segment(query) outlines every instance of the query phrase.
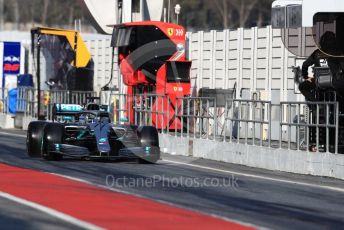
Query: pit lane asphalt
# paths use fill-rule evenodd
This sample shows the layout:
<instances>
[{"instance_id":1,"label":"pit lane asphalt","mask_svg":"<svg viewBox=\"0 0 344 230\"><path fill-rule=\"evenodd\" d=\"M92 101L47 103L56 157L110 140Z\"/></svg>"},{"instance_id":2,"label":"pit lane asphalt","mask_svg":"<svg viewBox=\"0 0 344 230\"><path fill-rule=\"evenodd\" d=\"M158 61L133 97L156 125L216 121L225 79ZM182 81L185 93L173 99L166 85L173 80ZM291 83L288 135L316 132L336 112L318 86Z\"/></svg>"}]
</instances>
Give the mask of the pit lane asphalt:
<instances>
[{"instance_id":1,"label":"pit lane asphalt","mask_svg":"<svg viewBox=\"0 0 344 230\"><path fill-rule=\"evenodd\" d=\"M74 225L64 222L59 219L43 213L39 212L34 209L25 206L2 198L0 198L0 223L1 229L9 229L13 230L14 229L45 229L58 230L81 229Z\"/></svg>"},{"instance_id":2,"label":"pit lane asphalt","mask_svg":"<svg viewBox=\"0 0 344 230\"><path fill-rule=\"evenodd\" d=\"M339 180L308 176L303 176L262 170L204 160L191 158L163 155L163 160L155 165L140 165L133 162L98 162L67 159L60 162L49 162L39 159L32 159L27 157L25 147L25 138L7 135L0 132L0 162L16 166L53 173L84 180L97 185L106 186L112 189L145 197L150 199L168 203L181 207L251 224L259 227L275 229L341 229L344 225L344 182ZM226 180L225 186L202 186L197 183L192 184L188 178L203 182L208 178L219 181L221 185L225 184L221 181ZM27 220L27 226L34 220L40 222L33 213L25 216L20 220L24 225ZM0 205L1 222L7 222L2 213L6 212L6 206ZM18 131L1 131L21 135L26 135L26 133ZM21 207L14 204L11 208L14 212ZM11 223L11 215L7 215L8 223ZM217 172L206 167L219 169ZM190 163L199 167L185 165ZM148 185L144 186L142 181L146 181ZM118 177L117 184L112 182ZM327 185L333 189L323 188ZM299 183L289 183L294 180ZM253 175L258 177L247 176L247 174ZM134 179L137 184L133 186ZM224 171L235 172L233 174ZM35 230L41 228L36 226ZM172 163L181 162L182 164Z\"/></svg>"}]
</instances>

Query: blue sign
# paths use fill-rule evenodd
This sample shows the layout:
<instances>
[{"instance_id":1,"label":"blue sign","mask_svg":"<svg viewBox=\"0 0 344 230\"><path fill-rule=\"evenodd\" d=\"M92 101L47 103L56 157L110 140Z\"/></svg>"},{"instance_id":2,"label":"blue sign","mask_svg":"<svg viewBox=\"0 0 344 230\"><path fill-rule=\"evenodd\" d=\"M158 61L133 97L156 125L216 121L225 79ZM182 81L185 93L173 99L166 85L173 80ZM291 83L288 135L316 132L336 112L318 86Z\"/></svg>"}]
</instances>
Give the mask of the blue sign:
<instances>
[{"instance_id":1,"label":"blue sign","mask_svg":"<svg viewBox=\"0 0 344 230\"><path fill-rule=\"evenodd\" d=\"M3 80L2 85L4 88L5 84L5 76L6 74L11 75L18 75L20 72L21 49L21 44L17 42L4 42L3 62Z\"/></svg>"}]
</instances>

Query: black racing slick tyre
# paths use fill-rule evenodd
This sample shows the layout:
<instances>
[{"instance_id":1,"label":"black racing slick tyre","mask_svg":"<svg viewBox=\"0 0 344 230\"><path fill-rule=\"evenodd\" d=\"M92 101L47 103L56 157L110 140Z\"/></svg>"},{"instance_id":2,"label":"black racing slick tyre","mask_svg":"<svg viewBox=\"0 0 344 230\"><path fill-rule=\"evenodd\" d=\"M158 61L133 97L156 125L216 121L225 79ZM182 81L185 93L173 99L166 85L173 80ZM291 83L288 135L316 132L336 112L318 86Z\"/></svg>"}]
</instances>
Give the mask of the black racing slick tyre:
<instances>
[{"instance_id":1,"label":"black racing slick tyre","mask_svg":"<svg viewBox=\"0 0 344 230\"><path fill-rule=\"evenodd\" d=\"M41 157L42 153L41 154L42 146L42 140L45 126L47 125L47 122L39 121L33 121L35 122L31 122L28 127L26 143L27 147L27 153L29 157Z\"/></svg>"},{"instance_id":2,"label":"black racing slick tyre","mask_svg":"<svg viewBox=\"0 0 344 230\"><path fill-rule=\"evenodd\" d=\"M147 146L154 147L152 146L159 147L159 137L157 129L155 127L147 126L142 126L137 129L137 133L142 145Z\"/></svg>"},{"instance_id":3,"label":"black racing slick tyre","mask_svg":"<svg viewBox=\"0 0 344 230\"><path fill-rule=\"evenodd\" d=\"M146 156L142 158L138 159L138 162L142 164L155 164L160 158L159 137L158 131L155 127L147 126L142 126L137 129L137 134L140 141L142 147L148 147L150 152L149 156Z\"/></svg>"},{"instance_id":4,"label":"black racing slick tyre","mask_svg":"<svg viewBox=\"0 0 344 230\"><path fill-rule=\"evenodd\" d=\"M43 159L50 161L57 161L62 160L63 156L60 154L56 152L55 144L62 144L64 140L65 134L65 130L63 125L56 123L50 123L48 124L47 124L44 130L43 140L42 147L42 155Z\"/></svg>"}]
</instances>

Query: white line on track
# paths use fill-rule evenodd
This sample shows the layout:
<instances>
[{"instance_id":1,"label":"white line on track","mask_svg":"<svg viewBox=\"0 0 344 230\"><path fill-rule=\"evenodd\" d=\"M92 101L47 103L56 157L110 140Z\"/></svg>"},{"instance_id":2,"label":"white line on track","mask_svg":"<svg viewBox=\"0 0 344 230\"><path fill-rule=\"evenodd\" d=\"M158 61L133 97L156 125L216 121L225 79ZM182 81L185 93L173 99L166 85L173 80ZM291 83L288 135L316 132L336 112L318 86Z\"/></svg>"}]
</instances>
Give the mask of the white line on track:
<instances>
[{"instance_id":1,"label":"white line on track","mask_svg":"<svg viewBox=\"0 0 344 230\"><path fill-rule=\"evenodd\" d=\"M0 191L0 197L4 198L6 199L37 210L41 212L45 213L51 216L59 219L63 221L87 230L102 230L104 229L97 226L92 224L75 218L71 216L65 214L53 209L28 201L14 196L10 194L6 193Z\"/></svg>"},{"instance_id":2,"label":"white line on track","mask_svg":"<svg viewBox=\"0 0 344 230\"><path fill-rule=\"evenodd\" d=\"M176 161L167 160L163 160L161 161L173 164L186 166L195 168L208 170L216 172L226 173L231 174L243 176L252 178L265 180L277 182L292 184L316 188L320 188L334 191L339 192L343 192L344 194L344 189L336 187L330 186L313 184L309 183L294 181L281 179L273 178L274 177L261 176L252 174L244 173L233 171L218 169L199 165L187 163Z\"/></svg>"},{"instance_id":3,"label":"white line on track","mask_svg":"<svg viewBox=\"0 0 344 230\"><path fill-rule=\"evenodd\" d=\"M15 137L26 138L26 135L14 134L14 133L0 132L0 135L12 136Z\"/></svg>"}]
</instances>

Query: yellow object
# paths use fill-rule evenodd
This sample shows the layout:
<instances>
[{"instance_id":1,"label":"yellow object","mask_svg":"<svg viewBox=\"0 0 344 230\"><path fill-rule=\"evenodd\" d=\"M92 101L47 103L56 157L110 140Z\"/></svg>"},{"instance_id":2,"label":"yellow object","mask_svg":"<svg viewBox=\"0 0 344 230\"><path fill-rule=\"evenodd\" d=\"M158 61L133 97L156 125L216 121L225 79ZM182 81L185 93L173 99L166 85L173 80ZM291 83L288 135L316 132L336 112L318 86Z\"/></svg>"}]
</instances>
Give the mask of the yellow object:
<instances>
[{"instance_id":1,"label":"yellow object","mask_svg":"<svg viewBox=\"0 0 344 230\"><path fill-rule=\"evenodd\" d=\"M38 28L32 29L38 31L39 34L53 35L66 37L70 45L75 52L76 54L76 63L72 62L71 64L76 67L80 68L81 67L86 67L89 62L91 58L91 55L79 32L78 31L70 30L66 30L54 28L40 27Z\"/></svg>"},{"instance_id":2,"label":"yellow object","mask_svg":"<svg viewBox=\"0 0 344 230\"><path fill-rule=\"evenodd\" d=\"M45 106L48 106L50 102L50 96L49 92L46 92L44 95L43 102Z\"/></svg>"}]
</instances>

